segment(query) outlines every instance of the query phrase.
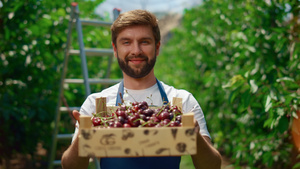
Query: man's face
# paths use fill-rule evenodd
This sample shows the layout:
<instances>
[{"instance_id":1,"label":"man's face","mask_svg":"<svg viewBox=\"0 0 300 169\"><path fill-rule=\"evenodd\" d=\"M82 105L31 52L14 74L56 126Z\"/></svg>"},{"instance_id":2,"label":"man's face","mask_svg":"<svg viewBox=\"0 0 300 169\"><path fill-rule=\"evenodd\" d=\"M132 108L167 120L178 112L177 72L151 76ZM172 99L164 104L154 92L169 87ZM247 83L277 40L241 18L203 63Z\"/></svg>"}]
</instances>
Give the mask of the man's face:
<instances>
[{"instance_id":1,"label":"man's face","mask_svg":"<svg viewBox=\"0 0 300 169\"><path fill-rule=\"evenodd\" d=\"M152 71L156 61L156 58L159 52L160 43L155 44L155 40L150 26L131 26L121 31L118 36L116 40L116 44L113 44L115 57L117 57L120 67L125 74L131 77L136 78L141 78L146 76Z\"/></svg>"}]
</instances>

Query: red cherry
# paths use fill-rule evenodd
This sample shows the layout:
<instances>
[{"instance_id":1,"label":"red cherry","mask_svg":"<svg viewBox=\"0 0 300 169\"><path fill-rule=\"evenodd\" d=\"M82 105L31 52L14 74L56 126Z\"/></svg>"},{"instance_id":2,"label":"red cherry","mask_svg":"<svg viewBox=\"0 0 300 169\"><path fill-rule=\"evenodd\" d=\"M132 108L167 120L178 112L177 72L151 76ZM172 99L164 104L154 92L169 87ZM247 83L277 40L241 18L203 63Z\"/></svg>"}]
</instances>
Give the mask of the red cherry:
<instances>
[{"instance_id":1,"label":"red cherry","mask_svg":"<svg viewBox=\"0 0 300 169\"><path fill-rule=\"evenodd\" d=\"M130 128L132 126L130 124L126 123L124 123L123 126L123 128Z\"/></svg>"},{"instance_id":2,"label":"red cherry","mask_svg":"<svg viewBox=\"0 0 300 169\"><path fill-rule=\"evenodd\" d=\"M144 109L143 114L147 116L153 116L151 115L155 112L154 111L153 109L149 109L149 108L145 110Z\"/></svg>"},{"instance_id":3,"label":"red cherry","mask_svg":"<svg viewBox=\"0 0 300 169\"><path fill-rule=\"evenodd\" d=\"M164 111L160 113L158 118L161 120L168 119L170 118L169 113L166 111Z\"/></svg>"},{"instance_id":4,"label":"red cherry","mask_svg":"<svg viewBox=\"0 0 300 169\"><path fill-rule=\"evenodd\" d=\"M114 121L109 121L108 124L109 127L114 127Z\"/></svg>"},{"instance_id":5,"label":"red cherry","mask_svg":"<svg viewBox=\"0 0 300 169\"><path fill-rule=\"evenodd\" d=\"M171 121L168 127L176 127L175 121Z\"/></svg>"},{"instance_id":6,"label":"red cherry","mask_svg":"<svg viewBox=\"0 0 300 169\"><path fill-rule=\"evenodd\" d=\"M123 127L122 123L118 122L115 122L114 125L115 128L119 128Z\"/></svg>"},{"instance_id":7,"label":"red cherry","mask_svg":"<svg viewBox=\"0 0 300 169\"><path fill-rule=\"evenodd\" d=\"M121 110L118 110L116 113L117 116L120 116L125 117L125 111Z\"/></svg>"},{"instance_id":8,"label":"red cherry","mask_svg":"<svg viewBox=\"0 0 300 169\"><path fill-rule=\"evenodd\" d=\"M101 125L101 119L98 117L93 117L92 120L92 122L94 126L98 126Z\"/></svg>"},{"instance_id":9,"label":"red cherry","mask_svg":"<svg viewBox=\"0 0 300 169\"><path fill-rule=\"evenodd\" d=\"M177 115L176 118L177 121L181 122L182 116L183 115Z\"/></svg>"}]
</instances>

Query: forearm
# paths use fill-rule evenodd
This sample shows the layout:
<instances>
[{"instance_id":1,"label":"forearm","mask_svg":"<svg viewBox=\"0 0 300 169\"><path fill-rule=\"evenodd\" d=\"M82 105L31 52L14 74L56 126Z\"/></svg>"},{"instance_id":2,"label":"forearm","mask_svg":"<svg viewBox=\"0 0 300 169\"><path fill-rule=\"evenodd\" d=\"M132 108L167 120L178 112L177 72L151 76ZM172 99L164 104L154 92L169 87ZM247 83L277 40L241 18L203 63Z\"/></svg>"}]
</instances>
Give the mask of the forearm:
<instances>
[{"instance_id":1,"label":"forearm","mask_svg":"<svg viewBox=\"0 0 300 169\"><path fill-rule=\"evenodd\" d=\"M191 156L195 167L197 169L208 169L206 168L215 169L220 169L221 167L221 156L219 153L212 145L209 138L207 136L206 138L198 134L197 137L197 154Z\"/></svg>"},{"instance_id":2,"label":"forearm","mask_svg":"<svg viewBox=\"0 0 300 169\"><path fill-rule=\"evenodd\" d=\"M70 146L63 154L61 161L62 167L64 169L87 169L89 164L89 158L87 157L79 157L78 154L78 137L77 137Z\"/></svg>"}]
</instances>

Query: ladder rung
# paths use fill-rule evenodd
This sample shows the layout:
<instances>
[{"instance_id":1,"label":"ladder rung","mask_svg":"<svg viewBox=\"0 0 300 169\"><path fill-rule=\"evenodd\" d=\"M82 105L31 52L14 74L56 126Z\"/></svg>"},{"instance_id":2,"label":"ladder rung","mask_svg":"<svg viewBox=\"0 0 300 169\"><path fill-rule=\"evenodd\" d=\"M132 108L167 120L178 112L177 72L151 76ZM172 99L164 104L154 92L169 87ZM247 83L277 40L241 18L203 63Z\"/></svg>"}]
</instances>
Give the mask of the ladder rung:
<instances>
[{"instance_id":1,"label":"ladder rung","mask_svg":"<svg viewBox=\"0 0 300 169\"><path fill-rule=\"evenodd\" d=\"M70 110L72 111L73 110L80 110L80 107L60 107L60 111L62 112L66 112Z\"/></svg>"},{"instance_id":2,"label":"ladder rung","mask_svg":"<svg viewBox=\"0 0 300 169\"><path fill-rule=\"evenodd\" d=\"M114 84L118 83L123 79L89 79L89 83L92 84ZM84 83L84 79L65 79L65 83L79 84L83 84Z\"/></svg>"},{"instance_id":3,"label":"ladder rung","mask_svg":"<svg viewBox=\"0 0 300 169\"><path fill-rule=\"evenodd\" d=\"M81 20L82 25L86 25L97 26L108 26L108 27L112 25L112 22L99 21L95 20Z\"/></svg>"},{"instance_id":4,"label":"ladder rung","mask_svg":"<svg viewBox=\"0 0 300 169\"><path fill-rule=\"evenodd\" d=\"M104 56L113 54L113 49L85 49L85 52L86 56ZM69 54L74 55L80 55L80 50L78 50L70 49L69 52Z\"/></svg>"},{"instance_id":5,"label":"ladder rung","mask_svg":"<svg viewBox=\"0 0 300 169\"><path fill-rule=\"evenodd\" d=\"M74 134L57 134L57 139L72 139L73 135Z\"/></svg>"},{"instance_id":6,"label":"ladder rung","mask_svg":"<svg viewBox=\"0 0 300 169\"><path fill-rule=\"evenodd\" d=\"M53 163L53 165L58 166L56 165L61 165L61 160L54 160Z\"/></svg>"}]
</instances>

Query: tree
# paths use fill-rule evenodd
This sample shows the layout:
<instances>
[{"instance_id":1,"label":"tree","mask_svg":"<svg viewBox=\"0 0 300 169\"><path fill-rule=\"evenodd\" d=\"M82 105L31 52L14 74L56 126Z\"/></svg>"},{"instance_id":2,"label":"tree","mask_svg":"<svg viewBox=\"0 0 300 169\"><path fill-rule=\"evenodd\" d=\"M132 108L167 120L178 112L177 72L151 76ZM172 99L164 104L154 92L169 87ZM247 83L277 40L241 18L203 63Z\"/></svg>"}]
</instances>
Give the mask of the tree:
<instances>
[{"instance_id":1,"label":"tree","mask_svg":"<svg viewBox=\"0 0 300 169\"><path fill-rule=\"evenodd\" d=\"M190 10L186 10L182 22L182 27L174 30L172 39L163 47L157 67L161 79L178 87L186 89L192 92L200 103L204 111L213 140L222 153L232 157L233 162L238 166L246 165L255 168L284 168L290 165L289 160L292 147L290 140L290 119L296 116L296 112L299 108L299 86L300 82L299 59L299 14L298 1L277 0L273 1L236 1L228 0L224 1L206 0L200 6Z\"/></svg>"},{"instance_id":2,"label":"tree","mask_svg":"<svg viewBox=\"0 0 300 169\"><path fill-rule=\"evenodd\" d=\"M46 148L50 146L53 127L55 108L58 102L58 91L66 39L66 31L68 26L71 1L67 0L54 0L50 1L36 0L18 0L12 1L8 0L4 0L2 9L0 7L0 55L1 59L0 68L0 121L1 125L0 130L0 159L10 159L15 153L30 154L33 156L38 142L43 143ZM88 27L83 30L85 34L90 34L84 37L87 46L110 47L110 40L109 33L103 29L99 28L93 28ZM78 1L80 8L80 17L87 17L97 19L101 19L94 12L95 7L100 4L102 0L89 1L81 0ZM72 90L66 92L66 98L82 104L84 97L83 89L76 86L69 86ZM106 75L104 69L99 69L99 65L104 65L108 63L98 63L93 60L88 62L92 73L98 74L98 77ZM70 61L73 69L69 76L81 75L80 60L75 58ZM82 98L78 100L75 96L69 95L76 89ZM74 30L73 38L76 43L76 33ZM75 42L73 48L78 47Z\"/></svg>"}]
</instances>

